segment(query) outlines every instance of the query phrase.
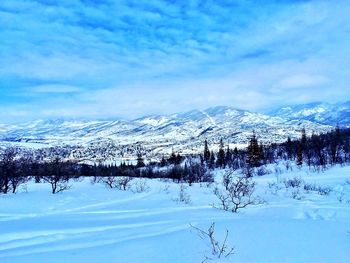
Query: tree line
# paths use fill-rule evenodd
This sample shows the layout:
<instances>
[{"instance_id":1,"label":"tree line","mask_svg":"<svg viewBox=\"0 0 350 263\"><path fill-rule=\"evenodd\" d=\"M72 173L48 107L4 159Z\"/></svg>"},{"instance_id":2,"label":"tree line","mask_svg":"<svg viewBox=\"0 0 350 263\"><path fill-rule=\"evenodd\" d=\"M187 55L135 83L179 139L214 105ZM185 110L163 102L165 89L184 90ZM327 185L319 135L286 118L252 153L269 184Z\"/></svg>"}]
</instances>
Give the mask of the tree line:
<instances>
[{"instance_id":1,"label":"tree line","mask_svg":"<svg viewBox=\"0 0 350 263\"><path fill-rule=\"evenodd\" d=\"M39 158L35 158L27 152L25 153L18 151L16 148L10 147L4 150L0 158L0 192L5 194L10 192L15 193L20 185L24 184L30 180L34 180L37 183L45 182L50 184L52 189L53 194L67 189L69 180L81 177L95 177L94 181L99 177L126 177L159 178L170 179L176 182L185 182L190 184L200 182L207 182L213 180L210 171L199 163L190 158L185 158L179 155L172 154L168 159L163 157L162 161L145 164L141 156L137 156L137 164L127 164L124 162L119 165L113 164L105 164L101 163L93 165L71 161L64 161L60 156L44 161Z\"/></svg>"},{"instance_id":2,"label":"tree line","mask_svg":"<svg viewBox=\"0 0 350 263\"><path fill-rule=\"evenodd\" d=\"M231 148L220 139L218 151L211 150L208 141L204 141L204 151L196 155L184 156L174 152L168 157L162 157L160 161L156 162L145 163L140 151L136 157L137 163L133 165L124 162L119 165L101 163L93 165L63 160L61 156L56 156L44 161L42 157L11 147L4 149L0 156L0 193L15 193L20 185L32 179L36 182L48 182L51 186L53 194L65 190L70 179L82 177L133 177L156 178L166 178L178 182L185 182L189 184L200 182L213 182L212 170L218 168L229 168L233 170L242 169L246 176L250 177L254 168L284 160L294 161L299 167L304 165L318 169L323 169L336 164L350 164L350 129L341 129L337 126L333 131L323 134L314 134L307 136L304 128L301 132L300 139L294 140L289 138L283 143L260 144L258 140L258 136L254 131L246 149Z\"/></svg>"},{"instance_id":3,"label":"tree line","mask_svg":"<svg viewBox=\"0 0 350 263\"><path fill-rule=\"evenodd\" d=\"M228 145L225 147L222 139L219 144L219 149L217 153L210 151L209 146L207 141L204 142L204 151L201 156L202 163L206 165L210 168L222 168L229 167L234 169L253 168L268 164L276 163L281 160L288 160L295 163L299 166L305 165L309 167L313 167L317 169L323 169L338 164L350 164L350 128L342 129L338 125L335 129L327 133L319 134L314 133L310 136L307 136L305 128L301 130L300 138L293 140L289 137L285 142L279 143L262 144L258 142L258 136L254 132L249 141L247 149L230 149Z\"/></svg>"}]
</instances>

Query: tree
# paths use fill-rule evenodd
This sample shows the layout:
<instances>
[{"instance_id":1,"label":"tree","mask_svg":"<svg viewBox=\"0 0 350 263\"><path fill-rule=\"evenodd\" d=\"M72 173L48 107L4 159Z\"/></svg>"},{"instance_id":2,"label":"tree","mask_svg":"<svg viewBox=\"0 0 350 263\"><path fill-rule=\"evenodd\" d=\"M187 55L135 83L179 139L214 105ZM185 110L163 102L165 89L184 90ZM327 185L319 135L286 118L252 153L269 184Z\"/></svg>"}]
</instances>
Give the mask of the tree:
<instances>
[{"instance_id":1,"label":"tree","mask_svg":"<svg viewBox=\"0 0 350 263\"><path fill-rule=\"evenodd\" d=\"M332 164L334 164L340 159L339 152L340 154L341 136L341 131L339 125L337 125L334 131L331 135L331 141L329 147L330 147L330 151Z\"/></svg>"},{"instance_id":2,"label":"tree","mask_svg":"<svg viewBox=\"0 0 350 263\"><path fill-rule=\"evenodd\" d=\"M248 156L246 161L249 166L253 167L257 167L261 165L262 154L261 149L259 146L258 141L254 130L253 133L253 134L250 140L247 151L248 151Z\"/></svg>"},{"instance_id":3,"label":"tree","mask_svg":"<svg viewBox=\"0 0 350 263\"><path fill-rule=\"evenodd\" d=\"M55 157L51 162L46 165L47 167L47 175L43 176L44 181L50 184L51 186L52 194L55 194L62 191L70 189L71 185L68 185L69 181L69 177L65 171L63 162L61 161L59 157Z\"/></svg>"},{"instance_id":4,"label":"tree","mask_svg":"<svg viewBox=\"0 0 350 263\"><path fill-rule=\"evenodd\" d=\"M289 136L286 142L286 151L287 157L288 159L292 159L293 153L293 146L292 146L293 144L290 137Z\"/></svg>"},{"instance_id":5,"label":"tree","mask_svg":"<svg viewBox=\"0 0 350 263\"><path fill-rule=\"evenodd\" d=\"M302 146L305 146L307 141L306 131L304 127L301 132L301 142Z\"/></svg>"},{"instance_id":6,"label":"tree","mask_svg":"<svg viewBox=\"0 0 350 263\"><path fill-rule=\"evenodd\" d=\"M297 156L296 163L299 167L300 166L303 164L303 150L300 142L297 147Z\"/></svg>"},{"instance_id":7,"label":"tree","mask_svg":"<svg viewBox=\"0 0 350 263\"><path fill-rule=\"evenodd\" d=\"M15 158L17 154L17 150L15 148L11 147L5 149L1 157L0 170L0 192L6 194L11 190L11 178L15 177L16 173Z\"/></svg>"},{"instance_id":8,"label":"tree","mask_svg":"<svg viewBox=\"0 0 350 263\"><path fill-rule=\"evenodd\" d=\"M135 165L139 168L144 167L145 165L144 160L140 151L137 155L137 165Z\"/></svg>"},{"instance_id":9,"label":"tree","mask_svg":"<svg viewBox=\"0 0 350 263\"><path fill-rule=\"evenodd\" d=\"M174 151L173 149L171 155L168 160L170 164L177 165L181 163L182 159L181 155L180 154L176 154Z\"/></svg>"},{"instance_id":10,"label":"tree","mask_svg":"<svg viewBox=\"0 0 350 263\"><path fill-rule=\"evenodd\" d=\"M215 155L213 151L211 151L210 156L209 165L208 165L210 169L214 168L215 162Z\"/></svg>"},{"instance_id":11,"label":"tree","mask_svg":"<svg viewBox=\"0 0 350 263\"><path fill-rule=\"evenodd\" d=\"M165 167L167 163L163 155L160 163L161 168L162 167Z\"/></svg>"},{"instance_id":12,"label":"tree","mask_svg":"<svg viewBox=\"0 0 350 263\"><path fill-rule=\"evenodd\" d=\"M222 139L220 139L219 148L217 159L217 166L220 167L225 167L225 155L224 144Z\"/></svg>"},{"instance_id":13,"label":"tree","mask_svg":"<svg viewBox=\"0 0 350 263\"><path fill-rule=\"evenodd\" d=\"M225 161L226 165L230 165L232 162L232 152L228 145L226 150L225 157Z\"/></svg>"},{"instance_id":14,"label":"tree","mask_svg":"<svg viewBox=\"0 0 350 263\"><path fill-rule=\"evenodd\" d=\"M210 159L210 151L209 149L207 140L205 140L204 145L204 151L203 156L204 160L206 163L207 164L209 163Z\"/></svg>"}]
</instances>

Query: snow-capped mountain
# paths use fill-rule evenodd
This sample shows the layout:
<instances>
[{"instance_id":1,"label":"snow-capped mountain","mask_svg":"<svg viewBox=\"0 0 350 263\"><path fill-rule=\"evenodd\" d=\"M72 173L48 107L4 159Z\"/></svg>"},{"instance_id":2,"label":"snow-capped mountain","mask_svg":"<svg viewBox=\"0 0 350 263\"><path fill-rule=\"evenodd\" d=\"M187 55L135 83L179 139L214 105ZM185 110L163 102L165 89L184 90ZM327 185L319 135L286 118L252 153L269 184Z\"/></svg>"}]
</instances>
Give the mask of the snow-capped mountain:
<instances>
[{"instance_id":1,"label":"snow-capped mountain","mask_svg":"<svg viewBox=\"0 0 350 263\"><path fill-rule=\"evenodd\" d=\"M287 118L281 113L282 117L266 115L223 106L219 106L202 110L194 110L187 112L164 116L158 115L147 116L133 120L99 121L84 121L54 120L46 121L40 120L16 125L0 126L0 140L2 144L8 143L38 149L44 149L53 146L63 147L67 158L82 159L119 159L123 157L130 158L135 157L137 151L142 150L146 156L150 158L168 154L174 151L184 154L198 153L203 147L203 142L206 138L214 149L221 138L232 147L246 145L254 129L262 143L285 141L288 136L294 138L299 137L301 129L305 127L308 132L323 132L329 130L333 127L308 120Z\"/></svg>"},{"instance_id":2,"label":"snow-capped mountain","mask_svg":"<svg viewBox=\"0 0 350 263\"><path fill-rule=\"evenodd\" d=\"M333 104L319 102L307 104L292 106L283 107L269 113L273 116L278 116L289 120L296 119L308 120L314 122L333 126L338 124L341 126L350 126L350 101L346 102Z\"/></svg>"}]
</instances>

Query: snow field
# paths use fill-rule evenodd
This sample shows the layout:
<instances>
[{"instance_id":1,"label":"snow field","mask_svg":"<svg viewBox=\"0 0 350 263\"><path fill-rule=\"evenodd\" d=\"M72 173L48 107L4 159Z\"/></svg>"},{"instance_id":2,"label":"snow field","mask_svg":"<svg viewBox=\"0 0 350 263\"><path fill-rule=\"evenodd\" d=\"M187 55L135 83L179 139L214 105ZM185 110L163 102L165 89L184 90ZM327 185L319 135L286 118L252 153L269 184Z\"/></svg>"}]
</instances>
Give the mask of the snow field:
<instances>
[{"instance_id":1,"label":"snow field","mask_svg":"<svg viewBox=\"0 0 350 263\"><path fill-rule=\"evenodd\" d=\"M274 165L267 168L274 173L254 178L258 184L256 194L266 200L265 204L247 207L236 214L213 208L211 204L218 204L216 197L212 193L214 186L208 187L198 184L184 189L190 196L190 203L186 204L178 201L179 185L158 180L146 180L151 190L141 193L106 188L103 184L91 185L88 179L72 183L72 189L55 195L50 194L49 185L30 183L16 195L0 195L0 263L27 262L43 263L52 262L168 262L191 263L202 262L205 256L211 256L209 242L200 238L195 230L190 227L190 223L202 229L206 229L215 221L218 240L222 239L227 228L230 233L228 243L235 247L235 254L226 259L214 260L210 262L294 262L349 262L350 251L350 185L345 182L350 179L350 167L335 167L320 173L310 172L305 168L300 170L294 166L292 171L286 171L281 164L281 173L276 174ZM303 180L303 184L314 184L333 189L328 195L321 195L314 191L307 192L300 188L298 197L293 198L295 189L285 187L284 181L298 177ZM220 182L220 176L224 171L216 171L216 180Z\"/></svg>"}]
</instances>

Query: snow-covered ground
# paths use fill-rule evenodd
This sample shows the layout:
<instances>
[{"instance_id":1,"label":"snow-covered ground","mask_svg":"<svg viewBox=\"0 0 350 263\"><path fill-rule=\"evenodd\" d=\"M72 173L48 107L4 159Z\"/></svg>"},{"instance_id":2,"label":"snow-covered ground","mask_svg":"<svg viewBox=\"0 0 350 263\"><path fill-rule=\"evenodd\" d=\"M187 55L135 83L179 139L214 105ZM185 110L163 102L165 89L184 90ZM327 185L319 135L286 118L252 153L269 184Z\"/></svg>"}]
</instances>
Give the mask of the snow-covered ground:
<instances>
[{"instance_id":1,"label":"snow-covered ground","mask_svg":"<svg viewBox=\"0 0 350 263\"><path fill-rule=\"evenodd\" d=\"M179 185L158 180L147 180L150 191L139 193L109 189L101 184L91 185L89 181L73 182L70 190L54 195L50 194L49 185L30 183L16 195L0 195L0 263L27 262L41 263L62 262L134 262L201 263L205 255L211 256L209 242L200 238L195 230L190 227L190 223L202 229L206 229L215 221L218 239L223 240L226 228L230 232L228 243L235 247L235 255L217 262L264 262L268 263L275 262L318 262L350 262L350 181L350 167L334 167L322 173L308 172L307 169L288 171L276 174L274 166L270 166L271 174L256 178L258 195L266 200L265 204L248 207L235 214L211 207L217 200L213 193L214 185L210 187L195 185L185 190L190 196L190 204L178 202ZM329 195L321 195L312 191L308 193L302 189L286 189L283 180L301 177L305 182L333 188ZM219 181L220 170L217 175Z\"/></svg>"}]
</instances>

